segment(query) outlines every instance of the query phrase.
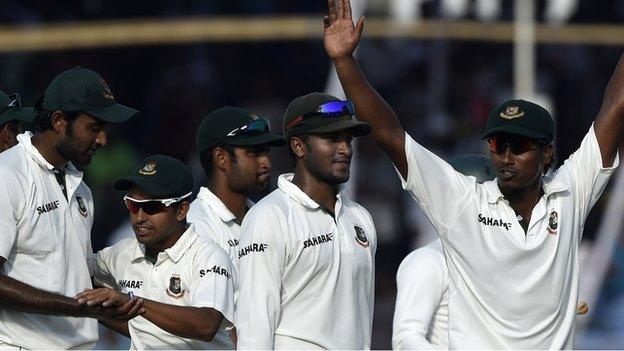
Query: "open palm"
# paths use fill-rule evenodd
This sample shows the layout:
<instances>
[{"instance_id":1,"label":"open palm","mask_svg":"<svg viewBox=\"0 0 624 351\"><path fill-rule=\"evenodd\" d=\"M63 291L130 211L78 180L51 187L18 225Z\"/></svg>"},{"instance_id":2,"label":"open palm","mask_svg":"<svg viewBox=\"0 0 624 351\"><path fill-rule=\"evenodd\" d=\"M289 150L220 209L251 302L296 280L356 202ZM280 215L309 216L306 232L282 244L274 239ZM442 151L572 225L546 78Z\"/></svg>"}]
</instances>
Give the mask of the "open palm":
<instances>
[{"instance_id":1,"label":"open palm","mask_svg":"<svg viewBox=\"0 0 624 351\"><path fill-rule=\"evenodd\" d=\"M332 59L338 58L351 55L355 49L361 37L364 21L363 17L358 20L357 25L353 24L351 9L349 0L328 0L329 15L324 18L325 27L324 36L324 43L327 54ZM341 3L340 6L336 6L337 1Z\"/></svg>"}]
</instances>

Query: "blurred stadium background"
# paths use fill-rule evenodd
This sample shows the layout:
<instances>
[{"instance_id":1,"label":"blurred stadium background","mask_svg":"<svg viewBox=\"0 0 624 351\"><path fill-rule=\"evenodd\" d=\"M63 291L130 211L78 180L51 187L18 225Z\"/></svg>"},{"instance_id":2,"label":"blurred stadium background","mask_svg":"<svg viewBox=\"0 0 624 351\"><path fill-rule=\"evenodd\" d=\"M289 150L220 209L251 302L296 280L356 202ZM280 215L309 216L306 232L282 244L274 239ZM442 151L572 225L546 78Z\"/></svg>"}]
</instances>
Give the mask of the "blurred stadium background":
<instances>
[{"instance_id":1,"label":"blurred stadium background","mask_svg":"<svg viewBox=\"0 0 624 351\"><path fill-rule=\"evenodd\" d=\"M110 130L109 146L100 150L85 173L96 199L96 217L93 232L94 250L103 248L120 235L131 235L126 228L127 214L119 195L110 188L115 177L128 174L136 163L151 153L175 155L193 167L198 187L205 181L194 147L196 126L208 112L225 104L245 107L271 119L273 128L280 131L282 114L290 99L312 91L327 91L341 95L322 45L322 20L326 1L154 0L150 1L92 0L39 1L33 0L1 0L0 5L0 89L6 92L18 91L31 106L57 72L79 65L93 69L106 78L119 102L142 110L142 117ZM404 125L414 138L445 158L488 151L479 138L489 109L508 98L517 97L537 100L549 107L557 122L556 158L563 161L579 144L599 108L604 88L624 46L624 0L352 0L356 12L365 13L368 20L358 54L360 63L371 82L396 110ZM373 341L373 348L390 348L396 270L403 256L432 237L420 213L402 189L391 165L368 138L358 142L350 187L353 196L373 213L378 232L376 308ZM576 348L624 348L624 240L621 234L624 215L624 178L615 174L609 188L587 220L584 233L581 299L590 302L589 314L579 317ZM272 150L274 175L290 169L286 150ZM127 341L104 331L99 348L127 347Z\"/></svg>"}]
</instances>

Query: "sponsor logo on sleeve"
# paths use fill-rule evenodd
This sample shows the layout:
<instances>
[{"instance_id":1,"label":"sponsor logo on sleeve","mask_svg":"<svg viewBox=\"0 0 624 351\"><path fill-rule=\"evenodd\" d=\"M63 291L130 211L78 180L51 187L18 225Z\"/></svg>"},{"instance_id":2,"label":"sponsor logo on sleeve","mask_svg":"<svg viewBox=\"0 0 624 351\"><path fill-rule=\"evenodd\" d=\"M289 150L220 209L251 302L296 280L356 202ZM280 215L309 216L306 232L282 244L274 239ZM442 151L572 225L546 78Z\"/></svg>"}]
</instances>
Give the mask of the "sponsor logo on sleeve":
<instances>
[{"instance_id":1,"label":"sponsor logo on sleeve","mask_svg":"<svg viewBox=\"0 0 624 351\"><path fill-rule=\"evenodd\" d=\"M216 265L209 269L203 269L199 270L200 278L205 276L207 274L211 273L219 275L224 276L228 279L231 278L231 273L224 268Z\"/></svg>"},{"instance_id":2,"label":"sponsor logo on sleeve","mask_svg":"<svg viewBox=\"0 0 624 351\"><path fill-rule=\"evenodd\" d=\"M175 274L173 274L170 278L169 282L169 286L166 290L167 295L175 299L179 299L183 297L185 292L185 291L181 286L181 279L179 275Z\"/></svg>"},{"instance_id":3,"label":"sponsor logo on sleeve","mask_svg":"<svg viewBox=\"0 0 624 351\"><path fill-rule=\"evenodd\" d=\"M239 242L237 239L229 239L228 241L228 245L231 247L233 247L238 246Z\"/></svg>"},{"instance_id":4,"label":"sponsor logo on sleeve","mask_svg":"<svg viewBox=\"0 0 624 351\"><path fill-rule=\"evenodd\" d=\"M54 200L56 201L53 201L37 207L36 209L38 214L39 215L52 211L57 210L59 207L59 200Z\"/></svg>"},{"instance_id":5,"label":"sponsor logo on sleeve","mask_svg":"<svg viewBox=\"0 0 624 351\"><path fill-rule=\"evenodd\" d=\"M251 243L245 247L241 248L238 255L239 259L251 253L258 253L265 252L268 247L268 244L264 243Z\"/></svg>"},{"instance_id":6,"label":"sponsor logo on sleeve","mask_svg":"<svg viewBox=\"0 0 624 351\"><path fill-rule=\"evenodd\" d=\"M367 237L366 234L362 228L356 225L354 225L355 235L355 239L358 244L365 248L369 247L369 242Z\"/></svg>"},{"instance_id":7,"label":"sponsor logo on sleeve","mask_svg":"<svg viewBox=\"0 0 624 351\"><path fill-rule=\"evenodd\" d=\"M558 225L558 213L553 209L551 212L549 216L547 229L548 233L555 236L557 235Z\"/></svg>"},{"instance_id":8,"label":"sponsor logo on sleeve","mask_svg":"<svg viewBox=\"0 0 624 351\"><path fill-rule=\"evenodd\" d=\"M479 222L487 226L503 227L507 230L511 229L512 223L505 222L501 219L496 219L491 217L483 216L482 214L478 214L478 222Z\"/></svg>"},{"instance_id":9,"label":"sponsor logo on sleeve","mask_svg":"<svg viewBox=\"0 0 624 351\"><path fill-rule=\"evenodd\" d=\"M304 249L321 244L327 243L333 241L333 233L327 233L329 234L324 234L316 236L306 240L304 240Z\"/></svg>"}]
</instances>

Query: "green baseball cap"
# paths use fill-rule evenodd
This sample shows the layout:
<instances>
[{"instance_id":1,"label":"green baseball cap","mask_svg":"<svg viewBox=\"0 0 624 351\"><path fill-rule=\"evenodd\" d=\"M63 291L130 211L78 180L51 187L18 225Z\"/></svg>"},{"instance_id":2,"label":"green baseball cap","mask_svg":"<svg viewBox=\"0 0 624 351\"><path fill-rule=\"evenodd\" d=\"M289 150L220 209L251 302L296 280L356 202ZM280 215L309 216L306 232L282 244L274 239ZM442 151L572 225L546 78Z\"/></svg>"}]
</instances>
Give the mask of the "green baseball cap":
<instances>
[{"instance_id":1,"label":"green baseball cap","mask_svg":"<svg viewBox=\"0 0 624 351\"><path fill-rule=\"evenodd\" d=\"M45 110L52 111L83 112L104 121L111 123L118 123L123 122L139 114L139 111L117 103L114 96L109 87L102 77L92 70L80 67L76 67L60 74L53 80L45 91L42 106Z\"/></svg>"},{"instance_id":2,"label":"green baseball cap","mask_svg":"<svg viewBox=\"0 0 624 351\"><path fill-rule=\"evenodd\" d=\"M189 167L179 160L169 156L159 155L152 155L143 160L132 174L131 176L117 179L113 185L114 189L121 191L130 189L131 186L136 186L154 198L172 198L185 196L193 191L193 177Z\"/></svg>"},{"instance_id":3,"label":"green baseball cap","mask_svg":"<svg viewBox=\"0 0 624 351\"><path fill-rule=\"evenodd\" d=\"M523 100L509 100L493 109L488 116L485 132L480 139L487 139L498 134L509 134L516 135L536 140L541 140L550 145L554 137L554 122L549 112L539 105Z\"/></svg>"},{"instance_id":4,"label":"green baseball cap","mask_svg":"<svg viewBox=\"0 0 624 351\"><path fill-rule=\"evenodd\" d=\"M205 117L198 128L196 139L196 144L197 150L200 155L204 152L220 145L226 144L236 146L254 146L258 145L277 146L281 146L285 144L285 140L281 136L270 133L270 127L267 119L261 118L247 110L237 107L225 106L212 112Z\"/></svg>"},{"instance_id":5,"label":"green baseball cap","mask_svg":"<svg viewBox=\"0 0 624 351\"><path fill-rule=\"evenodd\" d=\"M0 90L0 125L3 125L8 122L15 120L22 121L28 124L32 123L35 115L34 108L30 107L22 107L21 99L19 95L15 93L8 95Z\"/></svg>"},{"instance_id":6,"label":"green baseball cap","mask_svg":"<svg viewBox=\"0 0 624 351\"><path fill-rule=\"evenodd\" d=\"M456 171L468 176L474 176L479 184L489 180L493 180L496 176L494 169L489 158L483 155L475 154L467 154L469 155L464 155L454 158L449 162Z\"/></svg>"},{"instance_id":7,"label":"green baseball cap","mask_svg":"<svg viewBox=\"0 0 624 351\"><path fill-rule=\"evenodd\" d=\"M351 101L343 101L334 96L323 93L315 92L294 99L288 106L284 115L283 124L283 132L287 140L294 136L305 134L327 134L350 130L352 131L354 137L366 136L371 133L372 127L369 123L358 121L352 113L352 107L344 109L344 113L328 113L320 112L322 105L331 102L340 102L352 105Z\"/></svg>"}]
</instances>

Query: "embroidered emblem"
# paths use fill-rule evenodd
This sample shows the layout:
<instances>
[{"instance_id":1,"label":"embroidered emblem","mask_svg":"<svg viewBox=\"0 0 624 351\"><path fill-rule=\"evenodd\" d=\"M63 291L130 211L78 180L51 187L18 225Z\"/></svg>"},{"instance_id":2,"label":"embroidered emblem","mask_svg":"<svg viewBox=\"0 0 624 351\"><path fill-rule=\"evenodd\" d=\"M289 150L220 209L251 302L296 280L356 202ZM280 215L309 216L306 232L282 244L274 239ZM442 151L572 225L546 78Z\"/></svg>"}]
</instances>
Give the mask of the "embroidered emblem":
<instances>
[{"instance_id":1,"label":"embroidered emblem","mask_svg":"<svg viewBox=\"0 0 624 351\"><path fill-rule=\"evenodd\" d=\"M521 110L518 106L507 106L504 111L500 112L499 116L506 119L513 119L518 118L524 116L525 112Z\"/></svg>"},{"instance_id":2,"label":"embroidered emblem","mask_svg":"<svg viewBox=\"0 0 624 351\"><path fill-rule=\"evenodd\" d=\"M175 299L179 299L183 297L185 292L186 291L181 288L181 279L179 275L174 274L170 277L169 286L167 290L166 291L167 295Z\"/></svg>"},{"instance_id":3,"label":"embroidered emblem","mask_svg":"<svg viewBox=\"0 0 624 351\"><path fill-rule=\"evenodd\" d=\"M155 162L151 161L149 162L148 162L140 169L138 173L142 175L149 176L156 174L156 172L157 166Z\"/></svg>"},{"instance_id":4,"label":"embroidered emblem","mask_svg":"<svg viewBox=\"0 0 624 351\"><path fill-rule=\"evenodd\" d=\"M101 84L103 88L103 93L102 91L103 96L107 99L114 100L114 96L112 92L107 84L104 80L105 79L100 79L100 84Z\"/></svg>"},{"instance_id":5,"label":"embroidered emblem","mask_svg":"<svg viewBox=\"0 0 624 351\"><path fill-rule=\"evenodd\" d=\"M355 236L356 242L365 248L369 247L369 242L365 233L363 229L355 224L354 228L355 232Z\"/></svg>"},{"instance_id":6,"label":"embroidered emblem","mask_svg":"<svg viewBox=\"0 0 624 351\"><path fill-rule=\"evenodd\" d=\"M549 234L553 235L557 235L558 223L558 214L556 211L552 210L549 217L547 230Z\"/></svg>"},{"instance_id":7,"label":"embroidered emblem","mask_svg":"<svg viewBox=\"0 0 624 351\"><path fill-rule=\"evenodd\" d=\"M87 217L87 213L88 214L86 205L82 197L78 195L76 195L76 198L78 206L79 213L84 217Z\"/></svg>"}]
</instances>

